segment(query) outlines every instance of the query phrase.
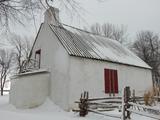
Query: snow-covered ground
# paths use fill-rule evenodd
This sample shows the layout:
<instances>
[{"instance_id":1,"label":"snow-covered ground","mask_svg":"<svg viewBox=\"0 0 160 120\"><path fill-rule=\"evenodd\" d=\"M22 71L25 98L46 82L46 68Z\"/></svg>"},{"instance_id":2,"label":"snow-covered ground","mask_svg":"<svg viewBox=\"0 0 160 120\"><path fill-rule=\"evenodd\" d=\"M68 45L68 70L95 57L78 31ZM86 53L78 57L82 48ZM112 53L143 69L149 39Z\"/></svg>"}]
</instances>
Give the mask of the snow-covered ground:
<instances>
[{"instance_id":1,"label":"snow-covered ground","mask_svg":"<svg viewBox=\"0 0 160 120\"><path fill-rule=\"evenodd\" d=\"M52 103L48 98L44 104L37 108L29 109L16 109L15 107L8 103L9 96L7 95L3 96L0 96L0 120L120 120L116 118L115 119L108 117L100 115L94 114L95 113L90 113L85 117L79 117L78 113L68 112L66 112L61 109L53 103ZM132 120L153 120L153 119L145 117L140 116L138 115L132 114ZM107 114L121 115L119 114L122 114L117 111L114 111Z\"/></svg>"}]
</instances>

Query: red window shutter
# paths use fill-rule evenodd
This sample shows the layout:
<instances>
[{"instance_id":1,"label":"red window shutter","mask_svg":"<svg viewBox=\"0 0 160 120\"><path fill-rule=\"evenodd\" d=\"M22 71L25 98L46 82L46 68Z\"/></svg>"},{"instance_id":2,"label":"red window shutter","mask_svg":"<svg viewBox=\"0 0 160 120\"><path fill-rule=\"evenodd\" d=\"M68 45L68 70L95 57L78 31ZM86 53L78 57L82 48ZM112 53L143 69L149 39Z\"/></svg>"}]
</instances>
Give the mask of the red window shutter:
<instances>
[{"instance_id":1,"label":"red window shutter","mask_svg":"<svg viewBox=\"0 0 160 120\"><path fill-rule=\"evenodd\" d=\"M112 93L112 71L109 69L108 68L109 72L109 92L107 93Z\"/></svg>"},{"instance_id":2,"label":"red window shutter","mask_svg":"<svg viewBox=\"0 0 160 120\"><path fill-rule=\"evenodd\" d=\"M110 87L109 74L109 69L105 69L104 71L104 75L105 87L105 93L109 93L110 91Z\"/></svg>"},{"instance_id":3,"label":"red window shutter","mask_svg":"<svg viewBox=\"0 0 160 120\"><path fill-rule=\"evenodd\" d=\"M114 83L115 84L114 80L115 78L114 74L114 70L110 70L111 72L111 93L114 93L115 89Z\"/></svg>"},{"instance_id":4,"label":"red window shutter","mask_svg":"<svg viewBox=\"0 0 160 120\"><path fill-rule=\"evenodd\" d=\"M115 84L114 85L115 89L115 93L118 93L118 77L117 70L114 70L114 75L115 79L114 80Z\"/></svg>"},{"instance_id":5,"label":"red window shutter","mask_svg":"<svg viewBox=\"0 0 160 120\"><path fill-rule=\"evenodd\" d=\"M108 69L104 69L104 75L105 89L105 93L118 93L118 77L117 70Z\"/></svg>"}]
</instances>

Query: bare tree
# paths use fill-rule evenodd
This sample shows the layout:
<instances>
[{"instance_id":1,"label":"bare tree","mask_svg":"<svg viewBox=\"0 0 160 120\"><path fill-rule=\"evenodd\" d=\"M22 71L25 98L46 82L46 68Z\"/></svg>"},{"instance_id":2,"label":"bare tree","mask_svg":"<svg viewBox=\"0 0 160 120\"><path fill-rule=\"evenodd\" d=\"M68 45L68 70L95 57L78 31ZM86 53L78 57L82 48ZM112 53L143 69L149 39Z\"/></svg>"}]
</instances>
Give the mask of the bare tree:
<instances>
[{"instance_id":1,"label":"bare tree","mask_svg":"<svg viewBox=\"0 0 160 120\"><path fill-rule=\"evenodd\" d=\"M97 23L93 25L92 25L90 29L90 31L96 34L102 35L112 39L115 40L119 41L120 43L124 43L124 42L127 38L127 28L123 25L119 26L121 27L117 26L113 25L115 24L105 23L102 25L101 25Z\"/></svg>"},{"instance_id":2,"label":"bare tree","mask_svg":"<svg viewBox=\"0 0 160 120\"><path fill-rule=\"evenodd\" d=\"M13 54L12 52L7 50L1 49L0 50L0 84L1 92L1 96L3 96L4 86L6 82L8 76L11 70L10 67L11 69L11 65Z\"/></svg>"},{"instance_id":3,"label":"bare tree","mask_svg":"<svg viewBox=\"0 0 160 120\"><path fill-rule=\"evenodd\" d=\"M28 37L24 37L22 38L21 36L14 34L12 34L12 35L9 41L10 41L11 44L14 48L14 56L15 54L14 60L16 64L18 73L21 73L23 68L23 62L24 60L28 60L29 58L30 51L31 49L31 45L33 41L33 39L31 38L29 39Z\"/></svg>"},{"instance_id":4,"label":"bare tree","mask_svg":"<svg viewBox=\"0 0 160 120\"><path fill-rule=\"evenodd\" d=\"M152 67L152 69L153 81L154 85L159 84L160 86L160 40L159 35L150 31L142 31L138 33L137 32L136 40L133 45L133 49L138 56Z\"/></svg>"},{"instance_id":5,"label":"bare tree","mask_svg":"<svg viewBox=\"0 0 160 120\"><path fill-rule=\"evenodd\" d=\"M92 32L96 34L98 34L102 35L102 29L100 24L96 23L93 25L92 25L90 29L91 31Z\"/></svg>"},{"instance_id":6,"label":"bare tree","mask_svg":"<svg viewBox=\"0 0 160 120\"><path fill-rule=\"evenodd\" d=\"M25 24L24 20L27 19L27 20L34 19L34 23L35 21L35 13L39 12L44 9L46 9L51 6L50 5L55 3L60 5L59 6L63 9L64 9L68 12L73 14L77 14L77 16L81 16L80 14L80 10L82 10L82 7L80 7L80 2L79 4L78 0L0 0L0 24L2 27L6 27L9 28L10 22L19 23L22 25L24 25Z\"/></svg>"},{"instance_id":7,"label":"bare tree","mask_svg":"<svg viewBox=\"0 0 160 120\"><path fill-rule=\"evenodd\" d=\"M24 25L23 20L24 22L23 18L29 18L33 17L33 13L32 15L33 10L39 9L40 7L40 5L39 0L0 0L0 25L4 27L9 27L9 23L10 21Z\"/></svg>"}]
</instances>

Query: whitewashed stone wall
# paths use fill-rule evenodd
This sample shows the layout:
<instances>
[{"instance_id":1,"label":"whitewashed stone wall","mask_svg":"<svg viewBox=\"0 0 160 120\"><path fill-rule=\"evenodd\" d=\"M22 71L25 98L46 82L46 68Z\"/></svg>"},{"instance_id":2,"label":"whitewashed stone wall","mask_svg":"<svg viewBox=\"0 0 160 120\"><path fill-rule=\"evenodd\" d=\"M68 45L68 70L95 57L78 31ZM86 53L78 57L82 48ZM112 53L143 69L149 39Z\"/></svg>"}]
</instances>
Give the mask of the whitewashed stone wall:
<instances>
[{"instance_id":1,"label":"whitewashed stone wall","mask_svg":"<svg viewBox=\"0 0 160 120\"><path fill-rule=\"evenodd\" d=\"M43 71L39 70L34 72L22 74L15 76L12 77L11 83L10 100L9 98L10 103L17 107L18 108L31 108L36 107L40 105L44 102L48 95L49 84L48 84L50 79L50 75L47 71Z\"/></svg>"},{"instance_id":2,"label":"whitewashed stone wall","mask_svg":"<svg viewBox=\"0 0 160 120\"><path fill-rule=\"evenodd\" d=\"M119 94L116 94L120 96L122 95L122 90L125 86L129 86L132 88L130 89L135 89L137 95L143 95L145 91L146 90L151 87L152 87L152 79L151 70L147 69L141 68L125 65L118 64L104 61L95 60L77 57L71 57L70 66L70 85L69 107L71 108L75 107L74 101L78 100L80 98L80 94L84 91L89 91L90 97L104 97L109 95L107 94L105 94L104 73L104 69L106 68L110 69L114 69L118 71L118 80Z\"/></svg>"}]
</instances>

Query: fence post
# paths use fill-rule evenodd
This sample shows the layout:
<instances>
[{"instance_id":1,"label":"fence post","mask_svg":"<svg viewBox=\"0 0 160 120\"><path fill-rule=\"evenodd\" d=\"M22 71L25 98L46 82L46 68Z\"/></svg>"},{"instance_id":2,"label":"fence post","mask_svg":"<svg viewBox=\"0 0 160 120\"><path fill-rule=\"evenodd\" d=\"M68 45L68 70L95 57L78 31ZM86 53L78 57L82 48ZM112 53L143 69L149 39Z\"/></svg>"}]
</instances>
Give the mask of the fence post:
<instances>
[{"instance_id":1,"label":"fence post","mask_svg":"<svg viewBox=\"0 0 160 120\"><path fill-rule=\"evenodd\" d=\"M125 106L124 99L125 93L124 95L125 91L125 89L124 87L122 94L122 116L121 120L125 120Z\"/></svg>"},{"instance_id":2,"label":"fence post","mask_svg":"<svg viewBox=\"0 0 160 120\"><path fill-rule=\"evenodd\" d=\"M135 91L134 89L132 95L133 103L136 103L135 95Z\"/></svg>"},{"instance_id":3,"label":"fence post","mask_svg":"<svg viewBox=\"0 0 160 120\"><path fill-rule=\"evenodd\" d=\"M123 111L122 116L123 118L121 119L126 120L127 118L130 119L130 112L126 110L129 108L130 108L130 106L128 102L129 102L131 94L130 90L130 86L129 88L128 86L124 88L124 91L122 99L123 97L123 102L122 100L123 104L122 103L123 109L122 107Z\"/></svg>"},{"instance_id":4,"label":"fence post","mask_svg":"<svg viewBox=\"0 0 160 120\"><path fill-rule=\"evenodd\" d=\"M88 103L89 93L85 91L85 92L81 94L81 96L79 105L80 111L79 115L82 117L85 117L88 113Z\"/></svg>"}]
</instances>

